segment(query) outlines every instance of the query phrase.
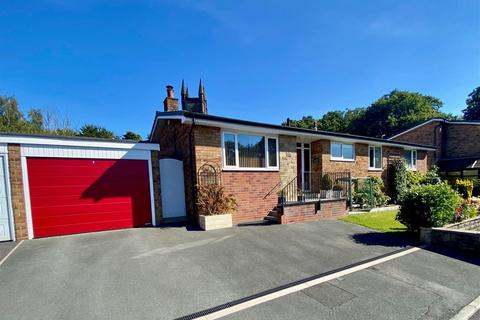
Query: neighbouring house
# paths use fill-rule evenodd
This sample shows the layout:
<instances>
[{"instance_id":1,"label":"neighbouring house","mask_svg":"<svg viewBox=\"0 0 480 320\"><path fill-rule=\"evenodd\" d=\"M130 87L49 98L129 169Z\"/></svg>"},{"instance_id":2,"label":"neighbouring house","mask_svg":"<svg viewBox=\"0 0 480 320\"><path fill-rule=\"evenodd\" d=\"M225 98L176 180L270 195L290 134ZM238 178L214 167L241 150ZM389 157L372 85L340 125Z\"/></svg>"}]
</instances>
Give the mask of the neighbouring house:
<instances>
[{"instance_id":1,"label":"neighbouring house","mask_svg":"<svg viewBox=\"0 0 480 320\"><path fill-rule=\"evenodd\" d=\"M436 150L433 154L433 163L438 166L441 174L446 177L451 179L460 178L467 178L479 180L480 176L480 121L456 121L439 118L433 118L399 133L389 138L390 141L424 144L428 145L435 146Z\"/></svg>"},{"instance_id":2,"label":"neighbouring house","mask_svg":"<svg viewBox=\"0 0 480 320\"><path fill-rule=\"evenodd\" d=\"M220 181L224 187L237 198L238 210L233 214L234 223L260 220L266 217L282 223L335 217L347 214L346 199L327 197L322 194L323 189L332 189L332 184L339 183L344 187L341 182L354 177L378 176L386 180L390 161L394 159L405 158L409 167L414 170L425 171L431 166L436 148L428 142L422 143L404 142L361 136L297 128L208 115L205 87L200 85L198 97L192 98L182 82L181 103L174 96L173 86L168 86L163 112L157 112L150 136L150 142L160 144L160 157L174 158L183 163L186 210L193 220L197 215L195 203L196 184L201 183L205 174L213 176ZM331 183L328 187L323 187L325 175L329 175Z\"/></svg>"}]
</instances>

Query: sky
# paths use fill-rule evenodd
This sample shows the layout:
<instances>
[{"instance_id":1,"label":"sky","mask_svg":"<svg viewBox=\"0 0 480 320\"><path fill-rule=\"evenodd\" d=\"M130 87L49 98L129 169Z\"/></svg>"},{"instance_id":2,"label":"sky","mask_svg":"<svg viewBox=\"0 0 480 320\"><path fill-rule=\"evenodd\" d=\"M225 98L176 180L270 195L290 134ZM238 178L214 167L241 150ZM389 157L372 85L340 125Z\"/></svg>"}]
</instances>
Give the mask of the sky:
<instances>
[{"instance_id":1,"label":"sky","mask_svg":"<svg viewBox=\"0 0 480 320\"><path fill-rule=\"evenodd\" d=\"M307 114L318 118L327 111L365 106L394 89L414 91L440 98L444 103L443 111L460 114L468 94L480 84L480 0L445 0L305 1L267 0L263 1L195 0L118 0L114 1L92 0L0 0L0 95L14 95L25 113L31 107L40 108L70 119L75 129L88 122L106 127L119 135L130 129L145 137L149 133L156 110L163 110L166 85L173 85L179 97L181 80L185 79L191 95L197 94L199 78L205 83L209 114L279 124L288 117L295 119Z\"/></svg>"}]
</instances>

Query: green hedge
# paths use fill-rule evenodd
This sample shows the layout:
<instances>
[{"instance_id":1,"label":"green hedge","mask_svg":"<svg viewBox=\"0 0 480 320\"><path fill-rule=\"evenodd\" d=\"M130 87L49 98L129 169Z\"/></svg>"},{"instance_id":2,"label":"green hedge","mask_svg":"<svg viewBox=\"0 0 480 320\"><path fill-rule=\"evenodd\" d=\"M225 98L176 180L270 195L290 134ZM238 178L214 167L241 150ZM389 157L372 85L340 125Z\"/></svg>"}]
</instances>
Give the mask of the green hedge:
<instances>
[{"instance_id":1,"label":"green hedge","mask_svg":"<svg viewBox=\"0 0 480 320\"><path fill-rule=\"evenodd\" d=\"M423 185L415 186L406 191L403 195L400 202L401 208L396 218L400 222L407 226L408 229L413 231L417 230L421 227L440 227L453 221L455 215L455 211L461 202L462 197L446 183L442 182L437 184L429 185Z\"/></svg>"}]
</instances>

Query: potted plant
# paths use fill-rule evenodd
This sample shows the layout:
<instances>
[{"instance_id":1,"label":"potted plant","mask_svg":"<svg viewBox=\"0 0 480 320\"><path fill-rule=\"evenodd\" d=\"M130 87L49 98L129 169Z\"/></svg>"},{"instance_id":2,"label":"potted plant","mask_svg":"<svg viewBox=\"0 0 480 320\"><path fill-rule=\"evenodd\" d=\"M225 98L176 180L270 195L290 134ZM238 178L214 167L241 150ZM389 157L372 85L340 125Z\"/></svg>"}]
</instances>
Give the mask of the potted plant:
<instances>
[{"instance_id":1,"label":"potted plant","mask_svg":"<svg viewBox=\"0 0 480 320\"><path fill-rule=\"evenodd\" d=\"M342 196L343 187L338 183L337 182L334 186L333 184L333 197L336 198L341 198Z\"/></svg>"},{"instance_id":2,"label":"potted plant","mask_svg":"<svg viewBox=\"0 0 480 320\"><path fill-rule=\"evenodd\" d=\"M333 186L332 180L329 175L325 174L323 175L322 176L320 182L320 198L327 199L332 197L332 184Z\"/></svg>"},{"instance_id":3,"label":"potted plant","mask_svg":"<svg viewBox=\"0 0 480 320\"><path fill-rule=\"evenodd\" d=\"M199 186L197 189L197 205L199 213L199 225L204 230L211 230L231 227L233 226L231 213L237 208L236 200L233 195L226 193L224 187L216 184L211 184L209 185Z\"/></svg>"}]
</instances>

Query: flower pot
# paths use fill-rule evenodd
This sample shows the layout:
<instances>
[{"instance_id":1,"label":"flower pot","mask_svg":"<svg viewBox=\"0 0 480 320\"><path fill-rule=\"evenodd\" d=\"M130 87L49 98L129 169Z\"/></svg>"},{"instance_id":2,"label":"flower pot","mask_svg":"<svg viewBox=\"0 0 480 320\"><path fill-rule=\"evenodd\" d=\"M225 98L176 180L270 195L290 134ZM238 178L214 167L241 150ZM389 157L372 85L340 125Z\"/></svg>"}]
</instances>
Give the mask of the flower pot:
<instances>
[{"instance_id":1,"label":"flower pot","mask_svg":"<svg viewBox=\"0 0 480 320\"><path fill-rule=\"evenodd\" d=\"M332 192L334 191L330 190L320 190L320 198L323 199L327 199L332 198Z\"/></svg>"},{"instance_id":2,"label":"flower pot","mask_svg":"<svg viewBox=\"0 0 480 320\"><path fill-rule=\"evenodd\" d=\"M225 228L229 228L233 226L232 219L232 214L222 214L218 215L211 215L207 216L203 215L199 215L199 224L201 228L202 229L207 231L210 230L220 229Z\"/></svg>"}]
</instances>

